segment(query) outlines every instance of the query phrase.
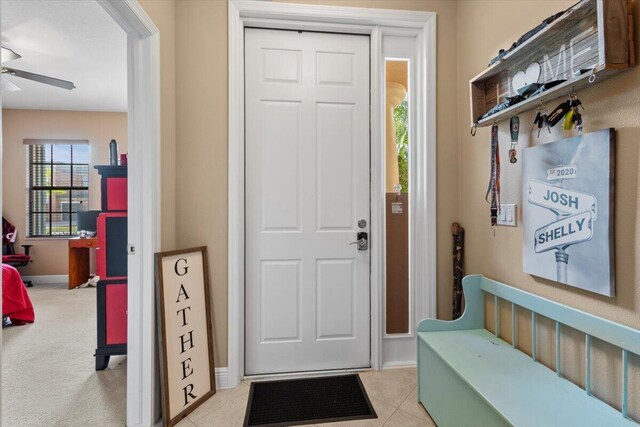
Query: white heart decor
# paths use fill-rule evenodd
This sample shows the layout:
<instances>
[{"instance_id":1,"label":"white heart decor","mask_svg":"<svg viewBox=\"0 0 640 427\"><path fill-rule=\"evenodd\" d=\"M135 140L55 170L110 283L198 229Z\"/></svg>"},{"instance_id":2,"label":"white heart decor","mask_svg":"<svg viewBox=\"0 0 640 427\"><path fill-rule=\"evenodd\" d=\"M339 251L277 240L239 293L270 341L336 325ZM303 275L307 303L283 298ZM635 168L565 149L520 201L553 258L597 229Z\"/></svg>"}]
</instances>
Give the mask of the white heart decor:
<instances>
[{"instance_id":1,"label":"white heart decor","mask_svg":"<svg viewBox=\"0 0 640 427\"><path fill-rule=\"evenodd\" d=\"M512 84L513 90L517 93L521 95L525 93L530 86L537 83L540 77L541 71L541 67L539 63L533 62L528 66L526 71L519 71L513 76L512 80Z\"/></svg>"}]
</instances>

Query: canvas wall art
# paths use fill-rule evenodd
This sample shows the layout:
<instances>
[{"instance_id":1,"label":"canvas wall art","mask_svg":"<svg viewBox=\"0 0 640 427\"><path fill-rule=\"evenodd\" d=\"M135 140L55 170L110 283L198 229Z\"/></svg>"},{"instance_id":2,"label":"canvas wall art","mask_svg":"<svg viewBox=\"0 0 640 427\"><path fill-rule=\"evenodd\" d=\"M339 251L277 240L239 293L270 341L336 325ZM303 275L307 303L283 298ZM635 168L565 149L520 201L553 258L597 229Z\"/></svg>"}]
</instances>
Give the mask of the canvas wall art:
<instances>
[{"instance_id":1,"label":"canvas wall art","mask_svg":"<svg viewBox=\"0 0 640 427\"><path fill-rule=\"evenodd\" d=\"M523 269L527 273L607 296L613 296L615 292L614 269L614 249L613 240L614 222L613 209L614 205L615 129L605 129L523 150Z\"/></svg>"}]
</instances>

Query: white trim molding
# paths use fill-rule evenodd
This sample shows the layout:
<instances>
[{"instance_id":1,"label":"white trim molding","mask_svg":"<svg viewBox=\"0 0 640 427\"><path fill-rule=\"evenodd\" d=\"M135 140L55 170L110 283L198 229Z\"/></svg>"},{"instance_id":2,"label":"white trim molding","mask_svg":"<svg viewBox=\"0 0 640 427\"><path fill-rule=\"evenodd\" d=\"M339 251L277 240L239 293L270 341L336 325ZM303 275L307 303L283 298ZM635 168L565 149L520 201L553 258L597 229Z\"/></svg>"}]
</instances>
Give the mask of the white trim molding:
<instances>
[{"instance_id":1,"label":"white trim molding","mask_svg":"<svg viewBox=\"0 0 640 427\"><path fill-rule=\"evenodd\" d=\"M216 389L223 389L232 388L229 384L229 380L228 369L227 367L215 367L215 373Z\"/></svg>"},{"instance_id":2,"label":"white trim molding","mask_svg":"<svg viewBox=\"0 0 640 427\"><path fill-rule=\"evenodd\" d=\"M157 363L155 313L155 275L154 254L160 251L160 96L160 35L158 29L138 2L134 0L96 0L128 35L128 137L129 143L128 200L128 246L135 248L128 258L128 321L126 421L127 426L153 426L160 417L159 374Z\"/></svg>"},{"instance_id":3,"label":"white trim molding","mask_svg":"<svg viewBox=\"0 0 640 427\"><path fill-rule=\"evenodd\" d=\"M416 162L417 166L416 189L412 192L415 202L415 223L412 236L414 243L412 256L418 261L413 272L415 283L423 284L416 292L416 319L436 316L436 272L435 268L436 216L436 158L436 92L436 14L432 12L406 11L278 3L248 0L228 0L229 116L228 171L228 257L228 387L236 387L244 376L244 293L245 285L244 160L244 28L248 26L271 28L363 34L370 35L371 44L371 201L372 205L371 232L379 236L384 235L384 119L385 115L382 44L384 36L392 35L416 37L418 47L416 54L418 75L417 90ZM378 239L371 239L371 369L382 369L383 303L383 246Z\"/></svg>"}]
</instances>

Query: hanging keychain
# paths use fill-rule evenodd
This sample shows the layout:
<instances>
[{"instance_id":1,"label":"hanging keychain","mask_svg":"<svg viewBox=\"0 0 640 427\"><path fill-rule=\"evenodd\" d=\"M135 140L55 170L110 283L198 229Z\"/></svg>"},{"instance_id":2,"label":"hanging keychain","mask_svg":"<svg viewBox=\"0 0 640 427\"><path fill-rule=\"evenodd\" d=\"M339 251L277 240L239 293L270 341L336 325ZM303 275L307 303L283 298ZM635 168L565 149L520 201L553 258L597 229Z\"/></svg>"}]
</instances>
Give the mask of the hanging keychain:
<instances>
[{"instance_id":1,"label":"hanging keychain","mask_svg":"<svg viewBox=\"0 0 640 427\"><path fill-rule=\"evenodd\" d=\"M572 108L574 112L573 114L572 121L573 124L580 133L583 129L583 124L582 115L580 112L580 107L584 108L581 102L578 98L576 93L574 91L572 94Z\"/></svg>"},{"instance_id":2,"label":"hanging keychain","mask_svg":"<svg viewBox=\"0 0 640 427\"><path fill-rule=\"evenodd\" d=\"M491 162L490 177L485 199L490 205L490 222L495 236L495 228L497 224L500 202L500 162L498 138L498 124L493 124L491 132Z\"/></svg>"},{"instance_id":3,"label":"hanging keychain","mask_svg":"<svg viewBox=\"0 0 640 427\"><path fill-rule=\"evenodd\" d=\"M509 161L513 164L517 162L517 157L516 159L517 152L515 148L518 142L519 130L519 116L513 116L510 120L511 147L508 153L509 155Z\"/></svg>"},{"instance_id":4,"label":"hanging keychain","mask_svg":"<svg viewBox=\"0 0 640 427\"><path fill-rule=\"evenodd\" d=\"M537 137L540 137L540 132L543 127L546 126L550 134L551 133L551 129L548 122L548 115L546 107L542 103L538 108L537 113L534 120L534 125L537 125L538 129Z\"/></svg>"},{"instance_id":5,"label":"hanging keychain","mask_svg":"<svg viewBox=\"0 0 640 427\"><path fill-rule=\"evenodd\" d=\"M570 130L575 127L578 131L582 132L582 116L580 112L580 107L582 104L578 98L576 93L572 92L567 102L570 107L570 109L565 116L564 120L563 129L566 130Z\"/></svg>"}]
</instances>

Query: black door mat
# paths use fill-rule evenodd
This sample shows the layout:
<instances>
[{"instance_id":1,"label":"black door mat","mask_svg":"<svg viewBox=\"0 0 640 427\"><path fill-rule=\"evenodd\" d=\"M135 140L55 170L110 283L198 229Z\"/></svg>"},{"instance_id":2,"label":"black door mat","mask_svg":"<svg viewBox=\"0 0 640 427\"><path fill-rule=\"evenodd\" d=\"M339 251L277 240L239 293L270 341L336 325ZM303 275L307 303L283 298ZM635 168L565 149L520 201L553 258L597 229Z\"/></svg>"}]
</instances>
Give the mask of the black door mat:
<instances>
[{"instance_id":1,"label":"black door mat","mask_svg":"<svg viewBox=\"0 0 640 427\"><path fill-rule=\"evenodd\" d=\"M378 418L358 374L349 375L260 382L253 382L251 386L244 423L244 427L255 426L285 426Z\"/></svg>"}]
</instances>

